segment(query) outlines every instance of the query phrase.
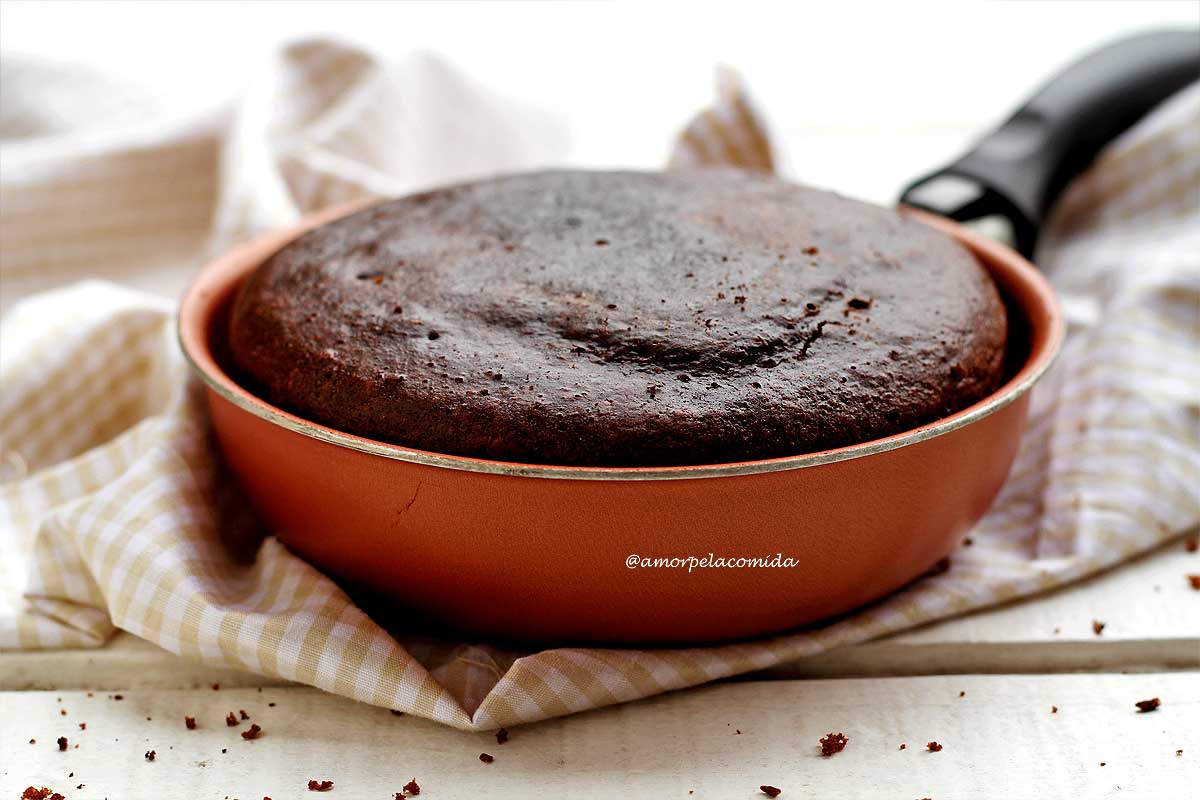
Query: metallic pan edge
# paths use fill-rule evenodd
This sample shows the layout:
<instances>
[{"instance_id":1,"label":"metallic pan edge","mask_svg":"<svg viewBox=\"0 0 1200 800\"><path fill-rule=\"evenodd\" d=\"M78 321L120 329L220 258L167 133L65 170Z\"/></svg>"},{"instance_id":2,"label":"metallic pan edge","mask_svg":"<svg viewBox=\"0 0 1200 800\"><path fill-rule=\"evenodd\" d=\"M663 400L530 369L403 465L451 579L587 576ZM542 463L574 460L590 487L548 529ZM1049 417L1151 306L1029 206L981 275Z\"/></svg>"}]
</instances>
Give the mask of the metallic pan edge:
<instances>
[{"instance_id":1,"label":"metallic pan edge","mask_svg":"<svg viewBox=\"0 0 1200 800\"><path fill-rule=\"evenodd\" d=\"M906 207L903 212L952 236L984 262L1004 261L1014 266L1019 279L1034 286L1034 294L1046 300L1051 318L1043 347L1034 349L1015 377L987 398L947 418L903 433L850 446L810 454L744 462L710 465L658 467L583 467L540 465L495 461L416 450L350 435L294 416L246 392L218 367L213 372L202 367L189 349L187 337L179 330L180 345L190 366L216 394L253 415L298 434L381 457L435 467L508 476L576 480L673 480L738 476L798 469L863 457L918 443L951 432L991 415L1027 393L1058 356L1064 333L1062 316L1048 283L1034 267L1013 251L948 220ZM205 301L189 289L181 306ZM322 222L335 217L331 214L321 214Z\"/></svg>"}]
</instances>

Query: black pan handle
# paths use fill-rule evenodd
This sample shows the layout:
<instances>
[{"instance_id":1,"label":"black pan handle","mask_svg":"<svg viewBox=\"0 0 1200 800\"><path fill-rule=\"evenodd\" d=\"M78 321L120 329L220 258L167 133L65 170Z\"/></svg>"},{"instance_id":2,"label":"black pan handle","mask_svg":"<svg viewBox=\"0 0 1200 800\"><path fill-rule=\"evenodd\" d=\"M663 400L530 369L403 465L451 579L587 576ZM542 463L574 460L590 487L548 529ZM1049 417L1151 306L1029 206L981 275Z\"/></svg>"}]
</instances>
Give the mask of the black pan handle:
<instances>
[{"instance_id":1,"label":"black pan handle","mask_svg":"<svg viewBox=\"0 0 1200 800\"><path fill-rule=\"evenodd\" d=\"M901 194L901 203L925 209L962 222L1000 214L1010 223L1016 248L1027 257L1032 254L1043 218L1066 184L1086 168L1102 148L1172 94L1200 78L1200 35L1196 31L1170 30L1130 36L1090 53L1055 76L998 128L985 136L961 159L914 182Z\"/></svg>"}]
</instances>

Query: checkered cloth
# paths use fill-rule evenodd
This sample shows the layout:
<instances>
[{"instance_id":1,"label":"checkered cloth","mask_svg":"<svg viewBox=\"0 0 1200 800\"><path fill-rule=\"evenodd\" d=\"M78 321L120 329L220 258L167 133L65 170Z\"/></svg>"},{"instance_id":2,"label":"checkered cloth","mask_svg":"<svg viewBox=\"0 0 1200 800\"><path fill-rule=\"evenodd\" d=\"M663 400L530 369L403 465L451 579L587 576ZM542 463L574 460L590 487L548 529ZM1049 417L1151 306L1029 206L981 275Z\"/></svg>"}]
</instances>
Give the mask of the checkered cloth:
<instances>
[{"instance_id":1,"label":"checkered cloth","mask_svg":"<svg viewBox=\"0 0 1200 800\"><path fill-rule=\"evenodd\" d=\"M260 530L220 468L195 380L190 380L173 341L173 303L103 282L79 283L24 299L4 318L0 332L0 463L0 648L100 647L119 627L187 657L292 680L469 730L509 726L617 703L755 670L1053 588L1131 558L1195 526L1200 517L1198 309L1200 302L1200 86L1175 97L1110 147L1061 198L1037 259L1061 293L1071 328L1061 360L1034 393L1031 419L1012 474L993 509L952 557L952 567L845 619L797 633L724 646L652 650L568 648L523 653L480 643L392 637L335 584ZM286 49L231 116L141 131L135 136L70 135L88 101L61 102L74 83L36 69L5 67L0 232L5 290L126 269L189 269L203 257L212 235L219 246L328 204L556 158L561 140L552 120L496 102L448 68L425 58L390 66L351 48L312 41ZM726 76L716 106L697 117L680 139L672 164L732 163L767 171L773 163L764 130L735 80Z\"/></svg>"}]
</instances>

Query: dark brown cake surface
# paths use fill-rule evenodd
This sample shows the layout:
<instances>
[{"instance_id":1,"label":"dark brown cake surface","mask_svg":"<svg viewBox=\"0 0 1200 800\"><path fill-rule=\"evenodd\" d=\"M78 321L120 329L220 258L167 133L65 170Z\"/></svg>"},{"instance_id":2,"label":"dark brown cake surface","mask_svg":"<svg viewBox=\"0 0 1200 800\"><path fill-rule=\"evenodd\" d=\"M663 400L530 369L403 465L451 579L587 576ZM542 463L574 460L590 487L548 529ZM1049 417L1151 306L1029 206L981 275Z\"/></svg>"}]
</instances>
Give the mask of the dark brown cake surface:
<instances>
[{"instance_id":1,"label":"dark brown cake surface","mask_svg":"<svg viewBox=\"0 0 1200 800\"><path fill-rule=\"evenodd\" d=\"M1007 327L1004 307L990 278L969 253L940 233L889 210L773 179L720 171L658 173L565 171L514 175L387 201L307 233L265 262L243 287L233 311L230 342L234 362L255 390L280 407L340 430L428 451L529 463L601 466L705 464L802 454L905 431L962 409L992 391L1001 382Z\"/></svg>"}]
</instances>

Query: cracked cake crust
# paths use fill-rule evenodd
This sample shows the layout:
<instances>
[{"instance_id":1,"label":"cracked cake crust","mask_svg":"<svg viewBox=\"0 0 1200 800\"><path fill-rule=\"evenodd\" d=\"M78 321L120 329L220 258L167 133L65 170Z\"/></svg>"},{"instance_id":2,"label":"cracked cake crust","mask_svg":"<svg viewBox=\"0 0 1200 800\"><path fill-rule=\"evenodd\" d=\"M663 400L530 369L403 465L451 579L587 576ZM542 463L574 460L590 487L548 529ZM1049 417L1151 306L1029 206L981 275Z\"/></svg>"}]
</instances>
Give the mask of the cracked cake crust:
<instances>
[{"instance_id":1,"label":"cracked cake crust","mask_svg":"<svg viewBox=\"0 0 1200 800\"><path fill-rule=\"evenodd\" d=\"M230 328L231 355L245 382L266 399L301 416L357 435L441 453L541 464L603 466L706 464L793 455L861 442L910 429L962 409L992 392L1002 380L1007 321L996 286L972 256L949 238L898 213L779 180L726 171L652 173L559 171L513 175L390 200L311 231L272 256L249 279L236 300Z\"/></svg>"}]
</instances>

